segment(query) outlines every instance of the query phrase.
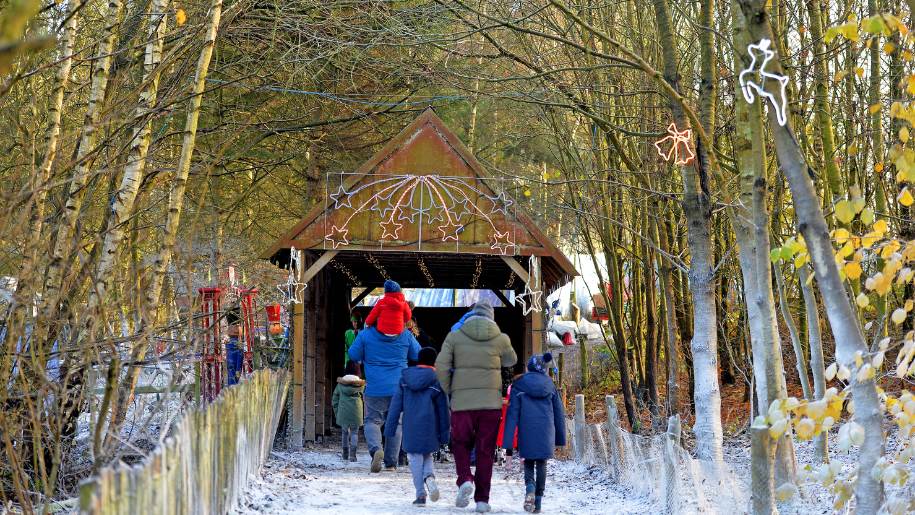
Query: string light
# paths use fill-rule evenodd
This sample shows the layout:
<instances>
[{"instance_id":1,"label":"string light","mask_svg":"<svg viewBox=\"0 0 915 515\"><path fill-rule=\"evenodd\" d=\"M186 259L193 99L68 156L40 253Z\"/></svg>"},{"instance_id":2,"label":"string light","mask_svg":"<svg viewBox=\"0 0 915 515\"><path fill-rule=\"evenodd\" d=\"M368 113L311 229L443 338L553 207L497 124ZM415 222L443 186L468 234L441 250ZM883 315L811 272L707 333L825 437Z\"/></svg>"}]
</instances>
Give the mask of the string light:
<instances>
[{"instance_id":1,"label":"string light","mask_svg":"<svg viewBox=\"0 0 915 515\"><path fill-rule=\"evenodd\" d=\"M465 216L481 219L489 226L492 232L490 237L491 249L505 254L516 247L509 231L502 232L490 216L496 212L508 217L508 209L514 203L503 191L494 196L483 191L464 177L450 177L433 174L427 175L406 174L402 175L387 175L367 181L348 191L343 185L345 174L341 173L341 185L329 198L334 202L328 209L341 210L351 210L348 217L340 224L332 224L325 237L334 249L350 244L349 225L356 215L367 210L380 213L381 240L398 240L404 226L403 222L416 223L430 225L439 231L442 242L454 241L458 243L467 223L460 223ZM485 210L474 199L484 201Z\"/></svg>"},{"instance_id":2,"label":"string light","mask_svg":"<svg viewBox=\"0 0 915 515\"><path fill-rule=\"evenodd\" d=\"M660 157L668 161L674 160L674 163L678 165L686 165L694 159L695 155L689 145L691 137L691 129L688 128L683 131L678 131L675 123L671 123L667 128L668 136L658 140L654 144ZM665 153L665 147L669 144L669 148Z\"/></svg>"},{"instance_id":3,"label":"string light","mask_svg":"<svg viewBox=\"0 0 915 515\"><path fill-rule=\"evenodd\" d=\"M478 285L478 282L482 272L482 258L477 258L475 265L475 269L470 286L470 290L477 289Z\"/></svg>"},{"instance_id":4,"label":"string light","mask_svg":"<svg viewBox=\"0 0 915 515\"><path fill-rule=\"evenodd\" d=\"M434 288L434 281L432 276L427 266L421 256L418 261L418 265L420 269L424 275L427 281L429 288Z\"/></svg>"},{"instance_id":5,"label":"string light","mask_svg":"<svg viewBox=\"0 0 915 515\"><path fill-rule=\"evenodd\" d=\"M512 271L510 271L509 276L509 278L506 284L504 289L509 290L510 288L511 290L514 283L516 276L516 274Z\"/></svg>"},{"instance_id":6,"label":"string light","mask_svg":"<svg viewBox=\"0 0 915 515\"><path fill-rule=\"evenodd\" d=\"M379 273L383 279L388 280L389 278L387 271L385 269L373 254L369 253L365 254L366 258L375 268Z\"/></svg>"},{"instance_id":7,"label":"string light","mask_svg":"<svg viewBox=\"0 0 915 515\"><path fill-rule=\"evenodd\" d=\"M756 96L765 97L771 104L775 112L779 125L785 126L787 122L787 113L786 108L787 100L786 89L789 78L785 76L765 71L767 64L775 57L775 52L770 49L772 42L764 37L759 43L748 45L747 50L751 58L751 64L739 74L739 81L745 100L750 104L754 103ZM766 81L770 79L777 81L779 85L779 98L765 90ZM759 84L750 80L758 73L761 80ZM762 56L761 62L757 61L759 56Z\"/></svg>"},{"instance_id":8,"label":"string light","mask_svg":"<svg viewBox=\"0 0 915 515\"><path fill-rule=\"evenodd\" d=\"M340 263L334 260L335 261L331 261L332 266L346 276L351 284L354 286L361 286L361 281L353 274L351 270L342 263Z\"/></svg>"}]
</instances>

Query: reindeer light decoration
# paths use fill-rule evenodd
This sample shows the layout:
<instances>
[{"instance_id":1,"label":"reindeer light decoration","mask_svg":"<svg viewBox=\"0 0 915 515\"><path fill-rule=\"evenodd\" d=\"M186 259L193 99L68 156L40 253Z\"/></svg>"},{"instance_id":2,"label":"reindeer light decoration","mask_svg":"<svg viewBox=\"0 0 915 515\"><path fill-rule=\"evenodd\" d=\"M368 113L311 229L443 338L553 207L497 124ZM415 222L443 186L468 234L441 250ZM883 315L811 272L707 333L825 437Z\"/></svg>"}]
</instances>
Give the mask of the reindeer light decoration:
<instances>
[{"instance_id":1,"label":"reindeer light decoration","mask_svg":"<svg viewBox=\"0 0 915 515\"><path fill-rule=\"evenodd\" d=\"M771 40L763 38L759 43L748 45L748 52L752 58L749 66L739 74L739 81L744 98L748 103L752 104L757 96L763 97L769 101L775 112L779 125L783 126L787 124L786 102L787 104L786 88L788 81L788 77L766 71L766 65L775 57L775 52L770 50ZM778 96L766 91L765 86L767 80L775 80L779 83ZM760 82L756 84L752 79L758 74Z\"/></svg>"}]
</instances>

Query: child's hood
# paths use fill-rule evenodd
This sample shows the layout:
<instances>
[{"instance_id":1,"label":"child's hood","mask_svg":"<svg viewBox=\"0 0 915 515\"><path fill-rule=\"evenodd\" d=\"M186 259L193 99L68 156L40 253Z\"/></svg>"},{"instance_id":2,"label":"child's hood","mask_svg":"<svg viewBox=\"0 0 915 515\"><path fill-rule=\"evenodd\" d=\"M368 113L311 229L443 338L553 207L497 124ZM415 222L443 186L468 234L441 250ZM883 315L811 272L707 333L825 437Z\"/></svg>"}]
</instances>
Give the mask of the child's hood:
<instances>
[{"instance_id":1,"label":"child's hood","mask_svg":"<svg viewBox=\"0 0 915 515\"><path fill-rule=\"evenodd\" d=\"M513 390L517 389L534 398L543 398L548 397L555 392L555 386L551 378L544 374L536 372L529 372L524 375L511 386Z\"/></svg>"},{"instance_id":2,"label":"child's hood","mask_svg":"<svg viewBox=\"0 0 915 515\"><path fill-rule=\"evenodd\" d=\"M411 390L417 391L425 389L437 384L438 380L434 369L423 367L410 367L403 370L402 374L401 383Z\"/></svg>"},{"instance_id":3,"label":"child's hood","mask_svg":"<svg viewBox=\"0 0 915 515\"><path fill-rule=\"evenodd\" d=\"M348 386L357 387L365 385L365 381L357 376L349 374L344 376L337 379L337 383L341 385Z\"/></svg>"},{"instance_id":4,"label":"child's hood","mask_svg":"<svg viewBox=\"0 0 915 515\"><path fill-rule=\"evenodd\" d=\"M406 303L405 297L403 293L398 291L399 292L386 292L383 298L393 300L402 303Z\"/></svg>"}]
</instances>

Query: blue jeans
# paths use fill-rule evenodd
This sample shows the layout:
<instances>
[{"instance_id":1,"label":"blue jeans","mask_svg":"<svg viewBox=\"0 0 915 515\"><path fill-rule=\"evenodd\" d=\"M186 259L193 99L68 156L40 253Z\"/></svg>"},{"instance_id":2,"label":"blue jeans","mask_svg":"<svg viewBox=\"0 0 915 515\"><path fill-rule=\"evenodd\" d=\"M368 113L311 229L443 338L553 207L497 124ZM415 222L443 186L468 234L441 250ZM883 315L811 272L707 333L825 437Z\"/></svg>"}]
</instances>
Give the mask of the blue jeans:
<instances>
[{"instance_id":1,"label":"blue jeans","mask_svg":"<svg viewBox=\"0 0 915 515\"><path fill-rule=\"evenodd\" d=\"M243 367L243 360L244 356L237 338L233 337L226 344L226 361L228 377L227 382L228 385L233 385L238 383L242 375Z\"/></svg>"},{"instance_id":2,"label":"blue jeans","mask_svg":"<svg viewBox=\"0 0 915 515\"><path fill-rule=\"evenodd\" d=\"M375 451L382 447L382 426L384 425L392 398L393 396L379 397L364 396L365 411L364 432L370 455L374 455ZM384 443L384 466L389 467L396 466L401 446L402 428L399 423L394 438L388 438Z\"/></svg>"},{"instance_id":3,"label":"blue jeans","mask_svg":"<svg viewBox=\"0 0 915 515\"><path fill-rule=\"evenodd\" d=\"M408 459L417 498L426 496L424 483L425 479L430 476L434 476L432 453L421 454L419 453L408 453Z\"/></svg>"}]
</instances>

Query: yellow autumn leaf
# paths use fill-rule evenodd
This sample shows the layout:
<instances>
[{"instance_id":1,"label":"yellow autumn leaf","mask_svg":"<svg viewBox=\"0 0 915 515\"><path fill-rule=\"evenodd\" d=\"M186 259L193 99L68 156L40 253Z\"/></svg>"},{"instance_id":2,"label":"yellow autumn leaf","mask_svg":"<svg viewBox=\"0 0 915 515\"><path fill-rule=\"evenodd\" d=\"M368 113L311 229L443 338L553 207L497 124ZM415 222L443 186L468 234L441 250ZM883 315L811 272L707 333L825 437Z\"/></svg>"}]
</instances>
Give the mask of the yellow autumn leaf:
<instances>
[{"instance_id":1,"label":"yellow autumn leaf","mask_svg":"<svg viewBox=\"0 0 915 515\"><path fill-rule=\"evenodd\" d=\"M862 292L855 298L856 305L860 308L866 308L870 303L869 298L866 294Z\"/></svg>"},{"instance_id":2,"label":"yellow autumn leaf","mask_svg":"<svg viewBox=\"0 0 915 515\"><path fill-rule=\"evenodd\" d=\"M835 73L833 78L835 82L839 82L845 78L848 74L849 72L846 70L840 70Z\"/></svg>"},{"instance_id":3,"label":"yellow autumn leaf","mask_svg":"<svg viewBox=\"0 0 915 515\"><path fill-rule=\"evenodd\" d=\"M889 55L893 53L895 49L896 48L894 44L890 42L886 42L883 47L883 52L887 55Z\"/></svg>"},{"instance_id":4,"label":"yellow autumn leaf","mask_svg":"<svg viewBox=\"0 0 915 515\"><path fill-rule=\"evenodd\" d=\"M906 312L904 309L898 308L891 314L891 320L897 325L901 324L905 321L906 317Z\"/></svg>"},{"instance_id":5,"label":"yellow autumn leaf","mask_svg":"<svg viewBox=\"0 0 915 515\"><path fill-rule=\"evenodd\" d=\"M875 216L874 211L870 208L866 208L861 211L860 218L861 222L866 225L870 225L874 222Z\"/></svg>"},{"instance_id":6,"label":"yellow autumn leaf","mask_svg":"<svg viewBox=\"0 0 915 515\"><path fill-rule=\"evenodd\" d=\"M837 219L844 224L848 224L854 219L855 213L852 203L847 200L841 200L835 204L835 214Z\"/></svg>"},{"instance_id":7,"label":"yellow autumn leaf","mask_svg":"<svg viewBox=\"0 0 915 515\"><path fill-rule=\"evenodd\" d=\"M874 222L873 226L873 230L878 233L885 233L888 229L888 225L885 219L881 219Z\"/></svg>"},{"instance_id":8,"label":"yellow autumn leaf","mask_svg":"<svg viewBox=\"0 0 915 515\"><path fill-rule=\"evenodd\" d=\"M899 131L899 138L904 144L908 141L910 136L909 131L907 127L902 127Z\"/></svg>"},{"instance_id":9,"label":"yellow autumn leaf","mask_svg":"<svg viewBox=\"0 0 915 515\"><path fill-rule=\"evenodd\" d=\"M800 440L808 440L814 436L816 424L811 418L805 417L795 424L795 432Z\"/></svg>"},{"instance_id":10,"label":"yellow autumn leaf","mask_svg":"<svg viewBox=\"0 0 915 515\"><path fill-rule=\"evenodd\" d=\"M915 199L912 195L908 188L904 188L897 198L897 199L903 206L907 207L911 206Z\"/></svg>"},{"instance_id":11,"label":"yellow autumn leaf","mask_svg":"<svg viewBox=\"0 0 915 515\"><path fill-rule=\"evenodd\" d=\"M858 147L856 143L851 143L847 148L847 153L852 155L857 154L858 150Z\"/></svg>"},{"instance_id":12,"label":"yellow autumn leaf","mask_svg":"<svg viewBox=\"0 0 915 515\"><path fill-rule=\"evenodd\" d=\"M186 23L187 19L187 17L186 12L182 9L178 8L175 14L175 16L176 22L178 26L181 26Z\"/></svg>"},{"instance_id":13,"label":"yellow autumn leaf","mask_svg":"<svg viewBox=\"0 0 915 515\"><path fill-rule=\"evenodd\" d=\"M845 264L844 269L846 275L850 280L855 280L859 279L863 271L859 262L852 261Z\"/></svg>"},{"instance_id":14,"label":"yellow autumn leaf","mask_svg":"<svg viewBox=\"0 0 915 515\"><path fill-rule=\"evenodd\" d=\"M853 243L854 242L850 240L838 251L837 256L845 259L851 256L855 252L855 248Z\"/></svg>"},{"instance_id":15,"label":"yellow autumn leaf","mask_svg":"<svg viewBox=\"0 0 915 515\"><path fill-rule=\"evenodd\" d=\"M864 73L864 69L861 67L856 67L855 69L855 73L859 78L863 77Z\"/></svg>"},{"instance_id":16,"label":"yellow autumn leaf","mask_svg":"<svg viewBox=\"0 0 915 515\"><path fill-rule=\"evenodd\" d=\"M913 54L912 52L908 50L904 50L902 53L902 59L907 62L910 62L913 58Z\"/></svg>"},{"instance_id":17,"label":"yellow autumn leaf","mask_svg":"<svg viewBox=\"0 0 915 515\"><path fill-rule=\"evenodd\" d=\"M837 244L841 245L847 242L850 236L849 230L843 228L839 228L834 231L834 237Z\"/></svg>"},{"instance_id":18,"label":"yellow autumn leaf","mask_svg":"<svg viewBox=\"0 0 915 515\"><path fill-rule=\"evenodd\" d=\"M883 171L885 166L883 162L882 161L875 164L874 167L875 172L879 173Z\"/></svg>"},{"instance_id":19,"label":"yellow autumn leaf","mask_svg":"<svg viewBox=\"0 0 915 515\"><path fill-rule=\"evenodd\" d=\"M796 255L794 259L794 264L795 268L800 268L804 265L809 262L809 253L803 252Z\"/></svg>"},{"instance_id":20,"label":"yellow autumn leaf","mask_svg":"<svg viewBox=\"0 0 915 515\"><path fill-rule=\"evenodd\" d=\"M876 103L869 106L868 110L870 114L874 114L880 111L882 107L882 104L878 103Z\"/></svg>"},{"instance_id":21,"label":"yellow autumn leaf","mask_svg":"<svg viewBox=\"0 0 915 515\"><path fill-rule=\"evenodd\" d=\"M526 189L525 191L524 189L523 195L526 197L531 197L532 192L528 189Z\"/></svg>"}]
</instances>

